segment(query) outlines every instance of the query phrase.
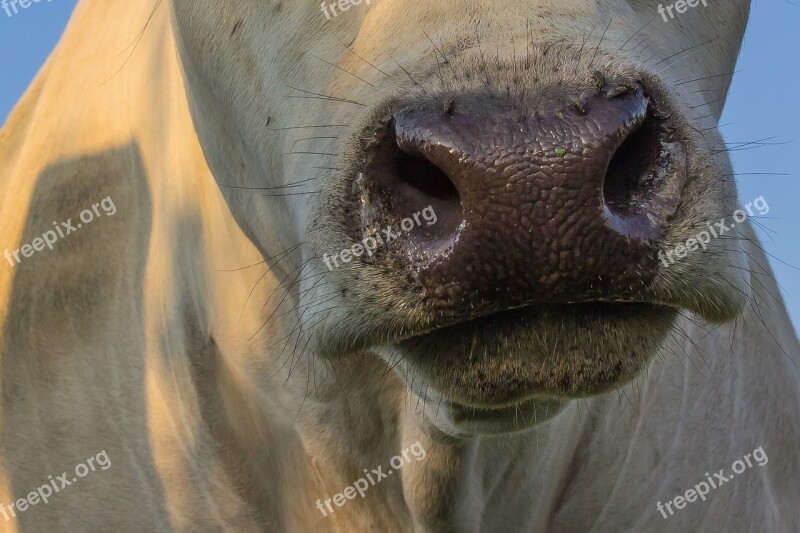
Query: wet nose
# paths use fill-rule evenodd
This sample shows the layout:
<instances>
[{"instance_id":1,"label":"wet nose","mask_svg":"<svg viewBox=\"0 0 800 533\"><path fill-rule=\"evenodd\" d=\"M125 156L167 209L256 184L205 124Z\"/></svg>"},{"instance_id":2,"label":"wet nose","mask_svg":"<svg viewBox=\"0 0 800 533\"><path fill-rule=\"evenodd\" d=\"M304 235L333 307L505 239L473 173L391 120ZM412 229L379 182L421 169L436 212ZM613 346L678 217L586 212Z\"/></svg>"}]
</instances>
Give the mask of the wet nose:
<instances>
[{"instance_id":1,"label":"wet nose","mask_svg":"<svg viewBox=\"0 0 800 533\"><path fill-rule=\"evenodd\" d=\"M466 307L510 308L533 302L567 302L629 299L652 280L657 269L655 246L677 205L683 156L669 126L639 85L620 90L607 90L566 98L562 105L530 110L503 99L465 96L429 103L399 106L377 125L365 146L362 185L371 208L364 210L366 226L385 226L428 205L437 213L437 224L410 233L397 260L405 262L433 305L457 314Z\"/></svg>"}]
</instances>

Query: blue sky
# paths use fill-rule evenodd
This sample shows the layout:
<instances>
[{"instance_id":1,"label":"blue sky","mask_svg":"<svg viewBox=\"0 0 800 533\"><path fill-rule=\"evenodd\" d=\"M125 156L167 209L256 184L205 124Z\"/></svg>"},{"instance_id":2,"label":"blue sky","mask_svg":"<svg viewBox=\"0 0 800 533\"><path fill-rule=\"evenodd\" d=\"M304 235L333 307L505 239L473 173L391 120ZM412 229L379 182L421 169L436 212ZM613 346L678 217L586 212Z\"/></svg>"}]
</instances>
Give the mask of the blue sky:
<instances>
[{"instance_id":1,"label":"blue sky","mask_svg":"<svg viewBox=\"0 0 800 533\"><path fill-rule=\"evenodd\" d=\"M795 100L800 81L800 4L795 5L788 0L754 0L751 18L730 96L721 122L723 134L727 142L748 142L768 138L773 142L789 143L733 152L731 156L737 173L784 173L786 176L742 175L738 177L740 200L745 203L763 195L770 207L770 212L759 221L768 229L759 232L766 250L774 256L771 261L796 327L800 323L800 208L795 203L800 197L800 160L798 156L800 108ZM0 123L4 122L12 107L22 94L56 43L77 0L55 0L50 3L37 3L10 18L0 10L0 50L4 51L0 89Z\"/></svg>"}]
</instances>

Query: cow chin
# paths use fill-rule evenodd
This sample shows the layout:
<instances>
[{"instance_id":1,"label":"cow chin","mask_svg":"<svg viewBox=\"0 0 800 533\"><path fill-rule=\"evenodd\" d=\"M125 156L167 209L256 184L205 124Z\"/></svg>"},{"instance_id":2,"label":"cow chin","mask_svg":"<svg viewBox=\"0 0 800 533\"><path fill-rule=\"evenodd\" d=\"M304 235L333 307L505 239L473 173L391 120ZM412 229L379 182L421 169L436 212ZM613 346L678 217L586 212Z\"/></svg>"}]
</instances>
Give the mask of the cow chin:
<instances>
[{"instance_id":1,"label":"cow chin","mask_svg":"<svg viewBox=\"0 0 800 533\"><path fill-rule=\"evenodd\" d=\"M507 311L443 328L395 343L392 358L401 357L399 368L425 405L432 407L428 417L433 424L449 434L508 432L527 428L557 414L568 400L604 393L622 386L640 374L663 345L677 314L675 309L646 304L621 304L591 303L587 304L542 306Z\"/></svg>"}]
</instances>

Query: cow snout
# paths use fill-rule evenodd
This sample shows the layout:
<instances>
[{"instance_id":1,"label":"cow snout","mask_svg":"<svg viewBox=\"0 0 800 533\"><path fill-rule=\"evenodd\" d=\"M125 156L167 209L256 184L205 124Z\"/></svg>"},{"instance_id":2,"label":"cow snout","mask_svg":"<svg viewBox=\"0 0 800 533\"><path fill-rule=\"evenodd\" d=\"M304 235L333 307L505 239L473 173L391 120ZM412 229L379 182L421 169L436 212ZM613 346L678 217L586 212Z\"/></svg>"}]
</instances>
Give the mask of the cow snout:
<instances>
[{"instance_id":1,"label":"cow snout","mask_svg":"<svg viewBox=\"0 0 800 533\"><path fill-rule=\"evenodd\" d=\"M650 284L658 270L657 245L677 207L685 175L685 153L669 120L640 84L606 87L596 92L543 98L539 104L478 95L462 95L393 106L366 136L361 176L362 232L369 233L394 224L429 206L436 214L436 224L423 224L399 237L394 247L387 247L384 259L407 270L417 291L432 308L448 316L469 315L481 309L507 309L533 303L558 303L635 300Z\"/></svg>"}]
</instances>

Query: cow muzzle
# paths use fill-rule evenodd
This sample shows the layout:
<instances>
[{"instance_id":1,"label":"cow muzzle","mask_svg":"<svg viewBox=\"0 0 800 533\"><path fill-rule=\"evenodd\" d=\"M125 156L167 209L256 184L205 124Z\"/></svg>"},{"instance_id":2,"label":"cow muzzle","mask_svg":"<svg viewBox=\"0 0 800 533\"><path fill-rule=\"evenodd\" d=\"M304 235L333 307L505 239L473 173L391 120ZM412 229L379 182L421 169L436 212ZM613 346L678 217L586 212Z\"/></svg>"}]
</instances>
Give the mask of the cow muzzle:
<instances>
[{"instance_id":1,"label":"cow muzzle","mask_svg":"<svg viewBox=\"0 0 800 533\"><path fill-rule=\"evenodd\" d=\"M357 185L360 189L362 230L366 237L428 207L436 212L436 223L423 225L403 234L374 258L394 263L413 279L434 319L442 325L532 304L641 301L658 269L657 246L677 208L686 178L686 154L668 117L638 81L602 85L598 91L570 94L555 87L536 109L505 99L476 94L443 95L430 101L396 102L369 128L363 139L363 163Z\"/></svg>"}]
</instances>

